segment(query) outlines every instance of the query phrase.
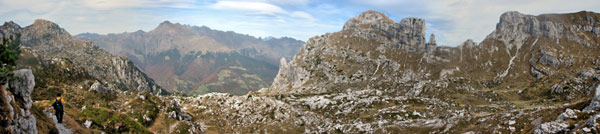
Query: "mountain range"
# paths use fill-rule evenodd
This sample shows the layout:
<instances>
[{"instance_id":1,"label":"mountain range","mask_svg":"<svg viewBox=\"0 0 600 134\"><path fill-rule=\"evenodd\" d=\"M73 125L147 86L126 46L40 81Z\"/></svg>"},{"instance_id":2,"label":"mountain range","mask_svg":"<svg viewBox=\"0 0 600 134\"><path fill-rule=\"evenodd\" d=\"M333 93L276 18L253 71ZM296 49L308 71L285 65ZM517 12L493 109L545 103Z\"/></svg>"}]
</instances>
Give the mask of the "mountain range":
<instances>
[{"instance_id":1,"label":"mountain range","mask_svg":"<svg viewBox=\"0 0 600 134\"><path fill-rule=\"evenodd\" d=\"M92 41L93 43L115 55L126 56L130 59L142 70L170 92L179 92L190 95L195 95L213 92L231 93L237 95L242 95L270 85L277 72L279 58L290 58L303 46L304 42L289 37L262 39L229 31L225 32L211 29L205 26L199 27L164 21L154 29L146 32L140 30L132 33L126 33L102 35L91 33L80 34L75 36L80 39Z\"/></svg>"},{"instance_id":2,"label":"mountain range","mask_svg":"<svg viewBox=\"0 0 600 134\"><path fill-rule=\"evenodd\" d=\"M194 96L167 93L136 67L147 66L129 62L127 57L136 60L134 55L124 57L114 56L90 42L76 39L52 22L39 20L24 28L9 21L0 27L0 37L20 36L22 53L14 75L22 81L13 80L0 88L1 112L0 132L29 133L73 132L78 133L321 133L535 133L590 133L600 131L597 121L600 115L600 13L582 11L577 13L528 15L513 11L507 12L501 15L495 29L481 43L468 40L456 47L438 46L433 35L426 39L425 19L408 17L396 22L379 11L366 11L348 20L340 31L310 38L288 62L287 58L279 58L279 70L270 86L241 95L233 95L229 93L210 93ZM58 92L63 92L68 101L66 108L66 124L56 124L49 112L52 96ZM138 54L145 59L172 59L177 54L198 53L170 46L159 51L159 44L149 51L161 53L166 50L162 55L144 56L145 50ZM261 54L243 54L245 49L226 53L240 53L244 58ZM97 38L111 35L86 34L84 38ZM215 45L209 49L231 49ZM199 56L208 56L215 52L202 52ZM144 64L157 64L144 59ZM241 66L229 67L242 71ZM183 65L182 61L168 64ZM231 58L217 59L224 62ZM177 40L156 40L168 42ZM230 78L220 75L223 80Z\"/></svg>"},{"instance_id":3,"label":"mountain range","mask_svg":"<svg viewBox=\"0 0 600 134\"><path fill-rule=\"evenodd\" d=\"M187 99L182 103L189 108L193 116L208 117L218 117L204 122L219 132L281 132L288 131L302 133L538 133L587 132L596 131L600 88L600 43L600 14L585 11L566 14L544 14L537 16L527 15L513 11L502 14L494 30L480 43L468 40L456 47L437 46L433 34L427 42L425 31L425 20L418 18L405 18L398 22L389 19L385 14L375 11L367 11L347 21L341 31L310 38L291 61L281 60L280 69L271 87L262 89L244 96L228 96L224 94L212 94ZM196 105L209 106L200 108Z\"/></svg>"}]
</instances>

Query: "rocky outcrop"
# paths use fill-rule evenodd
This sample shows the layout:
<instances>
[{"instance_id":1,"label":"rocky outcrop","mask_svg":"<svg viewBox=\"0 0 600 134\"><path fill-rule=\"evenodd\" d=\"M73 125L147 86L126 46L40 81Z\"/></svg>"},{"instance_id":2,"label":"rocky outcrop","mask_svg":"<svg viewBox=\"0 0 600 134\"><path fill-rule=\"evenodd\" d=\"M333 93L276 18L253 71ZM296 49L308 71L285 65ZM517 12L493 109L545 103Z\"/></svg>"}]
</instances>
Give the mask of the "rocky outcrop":
<instances>
[{"instance_id":1,"label":"rocky outcrop","mask_svg":"<svg viewBox=\"0 0 600 134\"><path fill-rule=\"evenodd\" d=\"M187 113L181 110L181 108L178 102L174 100L171 100L169 104L171 104L166 108L171 110L167 113L169 118L172 118L178 120L193 121L192 115L191 117L188 113Z\"/></svg>"},{"instance_id":2,"label":"rocky outcrop","mask_svg":"<svg viewBox=\"0 0 600 134\"><path fill-rule=\"evenodd\" d=\"M102 84L98 82L94 82L91 86L89 90L95 91L103 94L111 94L115 92L111 89L103 86Z\"/></svg>"},{"instance_id":3,"label":"rocky outcrop","mask_svg":"<svg viewBox=\"0 0 600 134\"><path fill-rule=\"evenodd\" d=\"M405 18L397 23L390 19L384 14L380 12L370 10L363 13L351 19L344 24L343 30L349 30L354 31L351 36L356 36L361 37L367 39L372 39L380 41L383 45L385 43L387 48L402 48L407 50L416 51L422 51L427 49L425 37L425 20L420 18Z\"/></svg>"},{"instance_id":4,"label":"rocky outcrop","mask_svg":"<svg viewBox=\"0 0 600 134\"><path fill-rule=\"evenodd\" d=\"M431 34L429 40L430 41L426 44L425 48L426 52L431 53L429 52L433 52L437 47L437 44L435 39L435 35L433 34Z\"/></svg>"},{"instance_id":5,"label":"rocky outcrop","mask_svg":"<svg viewBox=\"0 0 600 134\"><path fill-rule=\"evenodd\" d=\"M4 128L4 130L8 130L8 133L22 134L26 134L37 133L36 123L36 119L34 115L30 112L32 106L32 102L30 94L34 89L35 84L34 77L31 70L27 69L23 69L14 71L14 77L17 78L12 80L7 83L9 92L1 91L6 93L5 96L1 96L4 104L7 108L3 110L8 110L9 114L1 116L3 117L2 121L9 121L4 123L8 124L7 128Z\"/></svg>"},{"instance_id":6,"label":"rocky outcrop","mask_svg":"<svg viewBox=\"0 0 600 134\"><path fill-rule=\"evenodd\" d=\"M594 89L594 97L591 101L589 105L582 110L584 112L595 110L594 111L600 110L600 85L596 85L596 87Z\"/></svg>"},{"instance_id":7,"label":"rocky outcrop","mask_svg":"<svg viewBox=\"0 0 600 134\"><path fill-rule=\"evenodd\" d=\"M534 130L534 134L549 134L560 133L564 133L568 131L569 124L565 122L561 122L553 121L551 122L545 123L540 125L539 127Z\"/></svg>"}]
</instances>

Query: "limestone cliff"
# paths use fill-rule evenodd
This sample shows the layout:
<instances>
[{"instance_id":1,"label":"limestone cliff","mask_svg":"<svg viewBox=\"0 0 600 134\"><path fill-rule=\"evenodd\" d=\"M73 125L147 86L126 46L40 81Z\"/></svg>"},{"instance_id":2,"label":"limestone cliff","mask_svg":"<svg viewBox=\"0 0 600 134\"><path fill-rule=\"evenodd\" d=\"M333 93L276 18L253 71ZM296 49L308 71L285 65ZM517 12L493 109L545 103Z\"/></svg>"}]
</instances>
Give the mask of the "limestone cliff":
<instances>
[{"instance_id":1,"label":"limestone cliff","mask_svg":"<svg viewBox=\"0 0 600 134\"><path fill-rule=\"evenodd\" d=\"M0 98L2 117L0 120L0 132L4 133L25 134L38 133L36 126L36 120L35 116L31 113L32 103L31 94L34 88L35 84L34 77L31 70L27 69L23 69L14 71L14 77L16 78L3 85L0 86L0 91L1 93Z\"/></svg>"}]
</instances>

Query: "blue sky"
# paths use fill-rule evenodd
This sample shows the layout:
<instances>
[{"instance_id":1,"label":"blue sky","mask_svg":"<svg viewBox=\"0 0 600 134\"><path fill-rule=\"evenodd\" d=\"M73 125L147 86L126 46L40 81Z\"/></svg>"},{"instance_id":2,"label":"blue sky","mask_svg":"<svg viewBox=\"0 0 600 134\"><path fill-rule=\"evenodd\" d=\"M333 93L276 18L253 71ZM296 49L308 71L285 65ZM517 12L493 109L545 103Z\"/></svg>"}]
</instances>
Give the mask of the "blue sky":
<instances>
[{"instance_id":1,"label":"blue sky","mask_svg":"<svg viewBox=\"0 0 600 134\"><path fill-rule=\"evenodd\" d=\"M494 30L500 15L507 11L518 11L526 14L557 13L577 12L582 10L600 12L600 0L452 0L422 0L418 1L398 0L266 0L113 0L0 0L0 21L13 21L22 26L30 25L36 19L40 18L49 20L58 24L74 35L79 33L90 32L103 34L112 33L131 32L139 30L149 31L165 20L177 23L201 26L207 26L213 29L235 32L260 37L272 36L277 37L287 36L302 40L306 40L311 37L341 30L345 21L367 10L375 10L383 12L397 22L406 17L414 17L425 18L427 25L427 34L435 34L439 45L450 46L456 46L468 39L474 39L477 43Z\"/></svg>"}]
</instances>

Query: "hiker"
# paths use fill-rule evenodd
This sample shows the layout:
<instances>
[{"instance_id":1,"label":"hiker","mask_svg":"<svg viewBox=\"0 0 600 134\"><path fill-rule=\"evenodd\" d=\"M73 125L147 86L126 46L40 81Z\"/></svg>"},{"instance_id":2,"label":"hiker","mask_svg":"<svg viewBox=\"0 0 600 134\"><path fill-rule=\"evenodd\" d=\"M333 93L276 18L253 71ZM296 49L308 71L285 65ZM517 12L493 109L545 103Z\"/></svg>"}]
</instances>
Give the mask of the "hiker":
<instances>
[{"instance_id":1,"label":"hiker","mask_svg":"<svg viewBox=\"0 0 600 134\"><path fill-rule=\"evenodd\" d=\"M64 102L62 98L61 99L61 95L62 94L58 93L56 98L55 101L52 106L54 107L55 111L55 113L57 120L58 123L62 123L63 116L64 112L64 108L63 106Z\"/></svg>"}]
</instances>

